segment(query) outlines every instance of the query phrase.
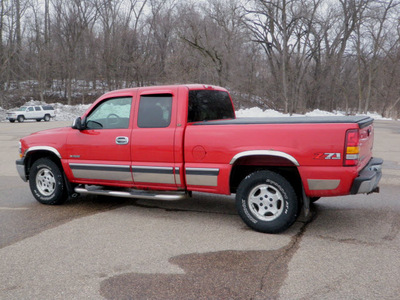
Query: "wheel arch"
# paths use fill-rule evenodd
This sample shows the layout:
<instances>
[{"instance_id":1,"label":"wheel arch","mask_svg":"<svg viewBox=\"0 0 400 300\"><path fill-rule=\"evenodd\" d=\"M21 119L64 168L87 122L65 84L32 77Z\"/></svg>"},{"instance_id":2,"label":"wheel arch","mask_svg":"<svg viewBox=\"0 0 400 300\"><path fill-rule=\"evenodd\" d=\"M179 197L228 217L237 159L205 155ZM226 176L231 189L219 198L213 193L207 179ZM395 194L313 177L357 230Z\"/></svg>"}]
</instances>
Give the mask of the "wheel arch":
<instances>
[{"instance_id":1,"label":"wheel arch","mask_svg":"<svg viewBox=\"0 0 400 300\"><path fill-rule=\"evenodd\" d=\"M35 146L26 150L25 155L25 169L26 177L29 181L29 175L31 166L32 166L35 161L41 158L48 158L50 159L59 166L61 170L63 170L61 162L61 156L59 152L55 148L47 146Z\"/></svg>"},{"instance_id":2,"label":"wheel arch","mask_svg":"<svg viewBox=\"0 0 400 300\"><path fill-rule=\"evenodd\" d=\"M230 163L232 166L230 177L230 189L231 193L236 193L237 188L242 180L250 174L257 171L264 170L269 170L278 173L287 179L291 184L295 190L299 198L302 199L302 182L300 174L298 170L299 163L294 157L284 152L271 150L255 150L253 151L247 151L236 154L232 159Z\"/></svg>"}]
</instances>

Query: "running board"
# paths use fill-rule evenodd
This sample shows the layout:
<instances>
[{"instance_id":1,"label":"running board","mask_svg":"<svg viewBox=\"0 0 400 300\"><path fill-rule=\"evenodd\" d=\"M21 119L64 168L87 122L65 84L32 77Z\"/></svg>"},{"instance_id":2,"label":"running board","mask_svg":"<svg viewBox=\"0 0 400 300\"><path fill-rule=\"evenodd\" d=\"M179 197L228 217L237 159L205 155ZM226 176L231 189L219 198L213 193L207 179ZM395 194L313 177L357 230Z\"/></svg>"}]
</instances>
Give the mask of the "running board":
<instances>
[{"instance_id":1,"label":"running board","mask_svg":"<svg viewBox=\"0 0 400 300\"><path fill-rule=\"evenodd\" d=\"M186 192L168 193L153 191L129 190L124 190L120 191L114 190L107 190L99 188L95 188L87 189L81 186L75 188L74 191L79 194L88 195L86 194L95 195L108 196L128 198L142 199L153 200L159 200L172 201L183 200L188 198L188 194Z\"/></svg>"}]
</instances>

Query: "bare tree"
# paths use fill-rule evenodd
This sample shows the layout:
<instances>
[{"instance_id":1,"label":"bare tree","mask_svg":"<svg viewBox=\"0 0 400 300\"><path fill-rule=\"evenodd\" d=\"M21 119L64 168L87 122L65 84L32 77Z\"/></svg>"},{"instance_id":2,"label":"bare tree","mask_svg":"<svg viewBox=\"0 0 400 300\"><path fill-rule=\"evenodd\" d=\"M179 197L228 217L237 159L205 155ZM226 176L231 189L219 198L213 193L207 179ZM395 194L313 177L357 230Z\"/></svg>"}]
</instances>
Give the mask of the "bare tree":
<instances>
[{"instance_id":1,"label":"bare tree","mask_svg":"<svg viewBox=\"0 0 400 300\"><path fill-rule=\"evenodd\" d=\"M360 93L359 98L359 112L363 111L364 113L368 112L371 100L372 86L378 73L378 69L381 65L380 64L381 58L385 51L389 51L394 45L398 44L399 39L395 40L393 45L387 43L389 35L393 34L392 27L389 23L393 23L390 19L393 10L397 8L400 3L398 1L390 0L388 1L378 2L371 5L365 31L368 36L367 39L370 43L369 53L366 54L368 58L368 65L366 69L367 79L365 86L365 92L363 95L363 84L361 80L359 80L359 89ZM362 98L364 98L364 108L361 107ZM400 11L395 11L396 16Z\"/></svg>"},{"instance_id":2,"label":"bare tree","mask_svg":"<svg viewBox=\"0 0 400 300\"><path fill-rule=\"evenodd\" d=\"M71 104L72 92L72 82L77 76L79 67L77 63L78 59L77 52L80 43L82 43L82 37L84 33L92 23L96 15L96 11L89 1L76 0L65 2L61 0L53 0L53 7L55 11L55 22L53 30L53 38L58 44L58 49L60 56L59 64L58 65L62 71L61 76L66 80L66 95L68 100L68 104Z\"/></svg>"},{"instance_id":3,"label":"bare tree","mask_svg":"<svg viewBox=\"0 0 400 300\"><path fill-rule=\"evenodd\" d=\"M252 32L254 37L254 41L262 47L268 59L270 76L274 79L274 82L277 88L271 96L276 97L282 101L284 105L284 111L292 113L296 111L299 105L304 106L301 100L303 91L305 86L305 77L309 68L312 56L310 53L312 50L312 34L316 33L313 26L316 13L319 8L321 1L303 1L275 0L273 1L255 1L255 5L253 9L248 9L247 25Z\"/></svg>"},{"instance_id":4,"label":"bare tree","mask_svg":"<svg viewBox=\"0 0 400 300\"><path fill-rule=\"evenodd\" d=\"M239 64L238 57L244 54L243 47L246 39L244 33L243 22L244 16L242 7L239 1L223 1L208 1L206 5L195 7L185 7L183 14L183 21L179 35L181 39L191 47L200 53L204 59L206 59L215 71L217 76L214 81L220 85L231 84L234 73L238 75L234 67Z\"/></svg>"},{"instance_id":5,"label":"bare tree","mask_svg":"<svg viewBox=\"0 0 400 300\"><path fill-rule=\"evenodd\" d=\"M0 4L0 91L4 91L4 82L5 62L5 48L3 44L3 34L4 28L5 10L5 6L4 1L1 1ZM3 97L0 97L1 103L3 107Z\"/></svg>"},{"instance_id":6,"label":"bare tree","mask_svg":"<svg viewBox=\"0 0 400 300\"><path fill-rule=\"evenodd\" d=\"M198 82L228 86L233 92L235 104L239 106L254 105L282 110L289 113L300 112L317 108L329 110L344 110L348 113L377 110L386 115L395 115L400 109L400 29L398 17L400 10L400 0L233 0L204 0L199 2L148 0L2 0L0 4L0 85L2 106L8 106L13 96L15 104L28 94L43 100L50 100L51 92L64 92L61 97L68 103L86 100L87 95L111 89L152 84Z\"/></svg>"}]
</instances>

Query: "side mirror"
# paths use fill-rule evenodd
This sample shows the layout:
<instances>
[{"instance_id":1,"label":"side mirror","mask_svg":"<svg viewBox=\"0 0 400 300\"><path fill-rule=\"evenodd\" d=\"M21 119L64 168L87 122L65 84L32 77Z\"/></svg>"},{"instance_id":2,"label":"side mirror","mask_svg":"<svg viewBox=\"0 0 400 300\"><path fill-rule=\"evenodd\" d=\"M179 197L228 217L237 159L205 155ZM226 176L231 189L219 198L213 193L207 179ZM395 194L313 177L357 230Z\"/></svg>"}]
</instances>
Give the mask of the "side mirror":
<instances>
[{"instance_id":1,"label":"side mirror","mask_svg":"<svg viewBox=\"0 0 400 300\"><path fill-rule=\"evenodd\" d=\"M86 120L85 117L82 121L81 117L76 118L73 122L72 127L74 129L80 130L84 130L86 128L85 123Z\"/></svg>"}]
</instances>

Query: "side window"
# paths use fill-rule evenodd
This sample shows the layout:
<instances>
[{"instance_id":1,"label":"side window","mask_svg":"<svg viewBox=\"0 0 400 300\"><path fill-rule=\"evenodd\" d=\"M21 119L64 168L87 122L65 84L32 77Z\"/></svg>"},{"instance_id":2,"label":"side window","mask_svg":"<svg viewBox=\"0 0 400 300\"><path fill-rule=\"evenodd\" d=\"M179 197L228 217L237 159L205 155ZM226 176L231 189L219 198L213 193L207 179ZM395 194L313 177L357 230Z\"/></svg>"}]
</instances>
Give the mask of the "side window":
<instances>
[{"instance_id":1,"label":"side window","mask_svg":"<svg viewBox=\"0 0 400 300\"><path fill-rule=\"evenodd\" d=\"M169 126L171 122L172 102L172 94L160 94L158 95L145 95L141 96L139 105L138 122L138 127L143 128L164 128Z\"/></svg>"},{"instance_id":2,"label":"side window","mask_svg":"<svg viewBox=\"0 0 400 300\"><path fill-rule=\"evenodd\" d=\"M41 108L36 106L35 109L35 111L41 111Z\"/></svg>"},{"instance_id":3,"label":"side window","mask_svg":"<svg viewBox=\"0 0 400 300\"><path fill-rule=\"evenodd\" d=\"M87 118L86 123L87 129L125 129L129 127L130 113L131 111L132 97L120 97L106 100L102 102L91 112Z\"/></svg>"},{"instance_id":4,"label":"side window","mask_svg":"<svg viewBox=\"0 0 400 300\"><path fill-rule=\"evenodd\" d=\"M30 112L35 110L34 109L33 107L28 107L28 110L26 110Z\"/></svg>"}]
</instances>

